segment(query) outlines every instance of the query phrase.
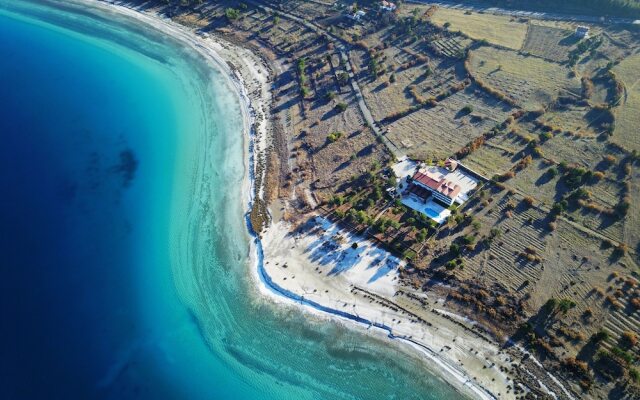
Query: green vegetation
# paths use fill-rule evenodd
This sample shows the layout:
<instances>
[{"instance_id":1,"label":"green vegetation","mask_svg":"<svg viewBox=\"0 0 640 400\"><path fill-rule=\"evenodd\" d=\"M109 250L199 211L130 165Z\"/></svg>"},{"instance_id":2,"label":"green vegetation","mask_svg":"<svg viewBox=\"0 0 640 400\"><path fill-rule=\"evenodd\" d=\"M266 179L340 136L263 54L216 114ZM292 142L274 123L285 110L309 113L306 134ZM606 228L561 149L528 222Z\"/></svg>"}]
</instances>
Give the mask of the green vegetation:
<instances>
[{"instance_id":1,"label":"green vegetation","mask_svg":"<svg viewBox=\"0 0 640 400\"><path fill-rule=\"evenodd\" d=\"M338 139L342 137L343 133L339 131L334 131L336 132L332 132L327 136L327 140L330 142L334 142L338 140Z\"/></svg>"},{"instance_id":2,"label":"green vegetation","mask_svg":"<svg viewBox=\"0 0 640 400\"><path fill-rule=\"evenodd\" d=\"M225 9L225 15L228 20L232 21L238 19L240 15L240 11L237 9L235 9L230 7Z\"/></svg>"}]
</instances>

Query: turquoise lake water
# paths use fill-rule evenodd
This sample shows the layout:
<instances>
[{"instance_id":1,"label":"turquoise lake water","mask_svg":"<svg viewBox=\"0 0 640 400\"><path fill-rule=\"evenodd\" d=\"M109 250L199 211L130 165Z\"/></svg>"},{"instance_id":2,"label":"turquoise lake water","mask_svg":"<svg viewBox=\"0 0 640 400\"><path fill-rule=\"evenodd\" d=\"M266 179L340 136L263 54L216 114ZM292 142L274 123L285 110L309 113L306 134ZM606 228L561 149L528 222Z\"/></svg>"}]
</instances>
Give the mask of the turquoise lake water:
<instances>
[{"instance_id":1,"label":"turquoise lake water","mask_svg":"<svg viewBox=\"0 0 640 400\"><path fill-rule=\"evenodd\" d=\"M152 29L117 15L60 2L0 0L0 241L2 254L0 354L0 399L182 399L457 399L462 397L432 375L418 362L387 342L329 322L313 322L296 310L276 308L259 300L250 280L249 241L243 218L247 204L241 195L245 157L239 101L220 72L207 66L194 51Z\"/></svg>"}]
</instances>

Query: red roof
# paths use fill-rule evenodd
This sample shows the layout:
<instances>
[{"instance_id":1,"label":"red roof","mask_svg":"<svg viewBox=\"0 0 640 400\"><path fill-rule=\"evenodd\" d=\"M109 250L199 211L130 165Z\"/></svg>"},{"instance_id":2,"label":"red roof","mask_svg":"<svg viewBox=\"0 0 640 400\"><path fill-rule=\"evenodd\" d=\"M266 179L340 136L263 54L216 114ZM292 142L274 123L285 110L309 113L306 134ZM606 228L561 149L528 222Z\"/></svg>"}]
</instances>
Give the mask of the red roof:
<instances>
[{"instance_id":1,"label":"red roof","mask_svg":"<svg viewBox=\"0 0 640 400\"><path fill-rule=\"evenodd\" d=\"M434 179L427 175L420 172L416 172L413 177L413 180L442 194L451 199L455 199L460 192L461 191L461 187L450 182L444 179L439 181Z\"/></svg>"},{"instance_id":2,"label":"red roof","mask_svg":"<svg viewBox=\"0 0 640 400\"><path fill-rule=\"evenodd\" d=\"M420 172L416 172L413 177L413 180L418 182L432 189L437 190L438 187L440 182L434 179L427 175Z\"/></svg>"}]
</instances>

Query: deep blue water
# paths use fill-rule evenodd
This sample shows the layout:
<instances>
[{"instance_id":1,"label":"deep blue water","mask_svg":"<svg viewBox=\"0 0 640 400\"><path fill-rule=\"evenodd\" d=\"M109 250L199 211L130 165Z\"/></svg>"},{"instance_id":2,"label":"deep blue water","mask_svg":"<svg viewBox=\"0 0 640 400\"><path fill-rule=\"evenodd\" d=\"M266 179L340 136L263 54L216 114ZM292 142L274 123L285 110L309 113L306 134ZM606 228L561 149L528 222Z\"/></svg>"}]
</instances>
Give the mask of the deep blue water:
<instances>
[{"instance_id":1,"label":"deep blue water","mask_svg":"<svg viewBox=\"0 0 640 400\"><path fill-rule=\"evenodd\" d=\"M296 311L275 309L256 300L247 278L249 242L242 218L246 205L241 195L245 158L238 101L219 72L209 70L198 57L158 33L144 30L134 23L19 1L0 0L0 248L2 271L0 278L0 399L138 398L151 399L201 398L206 399L401 398L434 399L459 397L451 388L433 377L416 361L388 344L333 324L312 322Z\"/></svg>"}]
</instances>

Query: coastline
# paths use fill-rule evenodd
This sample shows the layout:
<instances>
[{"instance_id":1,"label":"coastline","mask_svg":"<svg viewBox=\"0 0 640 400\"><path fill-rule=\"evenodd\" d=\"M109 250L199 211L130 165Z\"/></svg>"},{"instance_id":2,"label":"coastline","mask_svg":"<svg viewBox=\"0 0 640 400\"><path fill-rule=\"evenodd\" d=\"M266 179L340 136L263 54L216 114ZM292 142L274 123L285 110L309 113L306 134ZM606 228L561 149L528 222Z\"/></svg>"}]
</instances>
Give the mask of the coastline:
<instances>
[{"instance_id":1,"label":"coastline","mask_svg":"<svg viewBox=\"0 0 640 400\"><path fill-rule=\"evenodd\" d=\"M417 314L408 314L402 310L390 312L376 302L371 307L360 307L357 312L349 312L328 305L351 294L355 281L339 276L328 276L331 288L339 293L336 297L301 295L292 279L284 283L294 269L275 268L280 257L293 255L298 263L295 273L299 277L315 275L313 261L304 259L307 248L303 246L291 253L291 244L310 235L290 236L291 226L282 221L273 221L262 237L252 229L250 214L257 195L261 196L264 191L261 185L257 187L256 166L264 162L268 130L266 112L270 104L264 93L269 93L269 72L258 55L216 37L201 37L192 29L178 24L151 11L141 12L118 3L95 0L80 0L80 3L95 7L107 7L152 26L191 46L225 75L238 96L243 115L246 170L242 192L248 206L245 221L251 240L250 262L251 278L255 283L254 288L264 299L281 306L295 307L315 318L330 319L355 329L368 330L387 337L390 343L400 344L405 352L410 348L435 364L428 368L462 393L472 398L490 399L516 397L509 389L513 381L498 366L506 368L513 362L510 356L504 356L499 348L484 341L465 331L456 333L453 315L441 309L442 315L432 312L433 316L419 315L431 325L412 323ZM380 282L377 288L384 291L396 290L395 285L387 280ZM470 354L470 348L485 354L485 361ZM353 299L376 295L375 292L354 294ZM363 239L355 238L364 247L372 246ZM462 361L465 351L463 344L471 357ZM451 333L459 345L451 346ZM449 351L443 352L441 346L450 346ZM257 87L262 95L254 95ZM230 61L233 52L237 57ZM429 326L438 326L435 331Z\"/></svg>"}]
</instances>

